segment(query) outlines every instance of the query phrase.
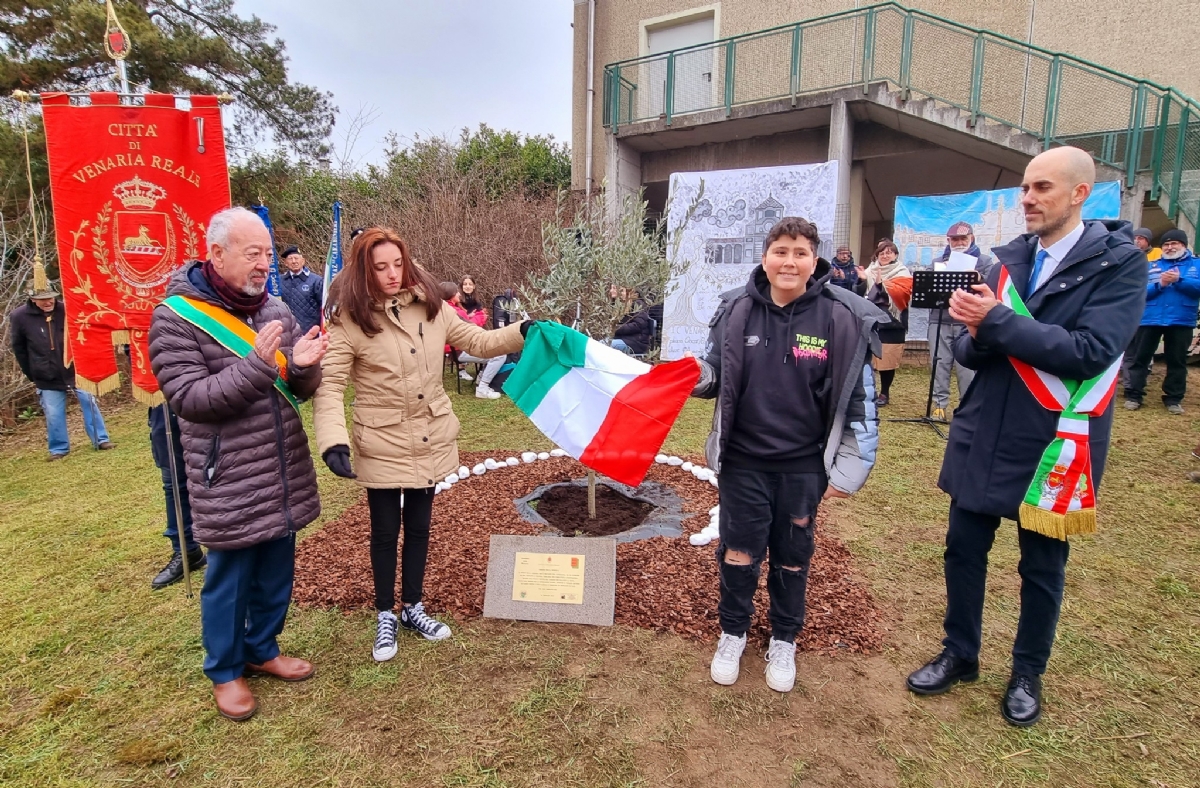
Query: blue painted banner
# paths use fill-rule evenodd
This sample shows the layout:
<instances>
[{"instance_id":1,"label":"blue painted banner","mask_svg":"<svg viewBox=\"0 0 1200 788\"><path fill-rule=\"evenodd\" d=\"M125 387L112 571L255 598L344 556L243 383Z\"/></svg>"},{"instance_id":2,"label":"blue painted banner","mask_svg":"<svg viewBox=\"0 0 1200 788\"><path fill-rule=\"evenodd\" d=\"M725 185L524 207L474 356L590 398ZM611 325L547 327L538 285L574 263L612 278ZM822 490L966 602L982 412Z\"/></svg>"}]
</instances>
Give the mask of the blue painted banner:
<instances>
[{"instance_id":1,"label":"blue painted banner","mask_svg":"<svg viewBox=\"0 0 1200 788\"><path fill-rule=\"evenodd\" d=\"M273 226L271 222L268 208L260 203L249 208L260 217L270 233L272 250L271 251L270 267L267 284L267 291L274 296L279 297L281 292L280 278Z\"/></svg>"},{"instance_id":2,"label":"blue painted banner","mask_svg":"<svg viewBox=\"0 0 1200 788\"><path fill-rule=\"evenodd\" d=\"M940 257L946 246L946 232L954 222L965 221L972 225L978 246L987 254L991 248L1002 246L1025 232L1024 214L1020 204L1020 187L1006 189L955 194L896 198L893 239L905 265L914 270L930 268L933 260ZM1115 219L1119 217L1121 189L1119 181L1097 183L1083 210L1083 219Z\"/></svg>"},{"instance_id":3,"label":"blue painted banner","mask_svg":"<svg viewBox=\"0 0 1200 788\"><path fill-rule=\"evenodd\" d=\"M946 234L951 225L959 221L965 221L972 225L977 244L984 253L990 254L992 248L1003 246L1026 231L1023 210L1020 204L1020 187L1007 189L915 197L898 197L896 201L893 239L899 250L901 260L912 270L929 270L933 260L941 257L947 246ZM1083 219L1119 219L1121 190L1119 181L1097 183L1083 209ZM927 340L928 310L912 309L907 340ZM863 264L868 264L870 254L867 250Z\"/></svg>"},{"instance_id":4,"label":"blue painted banner","mask_svg":"<svg viewBox=\"0 0 1200 788\"><path fill-rule=\"evenodd\" d=\"M333 279L343 269L343 259L341 243L341 214L342 206L339 200L333 203L333 220L331 238L327 253L323 275L322 306L322 326L324 323L324 313Z\"/></svg>"}]
</instances>

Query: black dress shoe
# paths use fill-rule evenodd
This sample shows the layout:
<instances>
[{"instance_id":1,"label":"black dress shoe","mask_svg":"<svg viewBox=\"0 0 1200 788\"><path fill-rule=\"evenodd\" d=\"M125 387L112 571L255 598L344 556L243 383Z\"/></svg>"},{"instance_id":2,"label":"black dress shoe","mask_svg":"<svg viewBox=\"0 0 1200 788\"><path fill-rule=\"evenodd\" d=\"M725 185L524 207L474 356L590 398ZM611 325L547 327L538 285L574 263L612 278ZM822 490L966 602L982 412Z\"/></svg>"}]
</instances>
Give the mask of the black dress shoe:
<instances>
[{"instance_id":1,"label":"black dress shoe","mask_svg":"<svg viewBox=\"0 0 1200 788\"><path fill-rule=\"evenodd\" d=\"M1040 676L1014 673L1010 679L1001 709L1003 717L1009 724L1020 727L1027 727L1036 723L1041 717L1041 700L1042 684Z\"/></svg>"},{"instance_id":2,"label":"black dress shoe","mask_svg":"<svg viewBox=\"0 0 1200 788\"><path fill-rule=\"evenodd\" d=\"M152 589L158 589L164 588L179 581L183 578L183 559L181 553L175 553L167 564L155 577L152 581ZM198 549L188 554L189 570L193 572L205 566L207 562L206 556L202 550Z\"/></svg>"},{"instance_id":3,"label":"black dress shoe","mask_svg":"<svg viewBox=\"0 0 1200 788\"><path fill-rule=\"evenodd\" d=\"M909 675L906 684L910 691L922 695L936 695L946 692L959 682L975 682L979 675L979 664L977 660L970 661L962 659L952 654L948 650L944 651L918 670Z\"/></svg>"}]
</instances>

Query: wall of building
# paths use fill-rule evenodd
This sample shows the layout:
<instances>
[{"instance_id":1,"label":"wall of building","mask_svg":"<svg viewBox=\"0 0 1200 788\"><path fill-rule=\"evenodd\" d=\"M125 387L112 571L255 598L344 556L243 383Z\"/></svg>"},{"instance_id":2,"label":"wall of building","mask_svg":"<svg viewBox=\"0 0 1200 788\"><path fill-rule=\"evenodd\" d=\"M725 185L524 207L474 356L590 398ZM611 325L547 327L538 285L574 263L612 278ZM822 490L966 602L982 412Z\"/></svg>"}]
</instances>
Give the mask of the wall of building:
<instances>
[{"instance_id":1,"label":"wall of building","mask_svg":"<svg viewBox=\"0 0 1200 788\"><path fill-rule=\"evenodd\" d=\"M1095 0L912 0L909 5L961 22L1027 41L1032 21L1033 44L1085 58L1125 73L1173 87L1200 100L1200 57L1193 56L1193 44L1200 41L1200 13L1195 13L1195 0L1109 0L1101 10ZM851 0L721 0L717 4L698 0L596 0L595 73L595 102L593 127L594 185L599 186L604 176L607 145L602 124L603 67L609 63L641 55L642 21L709 5L719 5L717 37L729 37L868 4ZM584 188L586 72L588 9L587 0L575 0L575 81L573 115L573 186ZM1095 90L1102 91L1104 85L1097 80Z\"/></svg>"}]
</instances>

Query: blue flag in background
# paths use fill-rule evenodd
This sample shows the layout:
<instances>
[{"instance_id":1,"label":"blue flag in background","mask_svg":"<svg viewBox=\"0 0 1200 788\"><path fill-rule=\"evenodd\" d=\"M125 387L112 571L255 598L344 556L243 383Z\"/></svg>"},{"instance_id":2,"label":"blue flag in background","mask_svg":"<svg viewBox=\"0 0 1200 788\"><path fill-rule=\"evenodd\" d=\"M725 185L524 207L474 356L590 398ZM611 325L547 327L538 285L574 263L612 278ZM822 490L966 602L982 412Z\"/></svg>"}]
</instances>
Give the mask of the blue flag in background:
<instances>
[{"instance_id":1,"label":"blue flag in background","mask_svg":"<svg viewBox=\"0 0 1200 788\"><path fill-rule=\"evenodd\" d=\"M340 239L341 229L341 201L335 201L333 205L333 218L331 239L327 253L323 278L322 303L322 325L324 325L324 315L329 296L330 288L333 278L343 269L343 259Z\"/></svg>"},{"instance_id":2,"label":"blue flag in background","mask_svg":"<svg viewBox=\"0 0 1200 788\"><path fill-rule=\"evenodd\" d=\"M281 292L280 277L273 227L269 215L269 209L264 205L260 204L249 208L260 217L270 233L272 248L271 252L270 267L267 284L267 291L274 296L279 297Z\"/></svg>"}]
</instances>

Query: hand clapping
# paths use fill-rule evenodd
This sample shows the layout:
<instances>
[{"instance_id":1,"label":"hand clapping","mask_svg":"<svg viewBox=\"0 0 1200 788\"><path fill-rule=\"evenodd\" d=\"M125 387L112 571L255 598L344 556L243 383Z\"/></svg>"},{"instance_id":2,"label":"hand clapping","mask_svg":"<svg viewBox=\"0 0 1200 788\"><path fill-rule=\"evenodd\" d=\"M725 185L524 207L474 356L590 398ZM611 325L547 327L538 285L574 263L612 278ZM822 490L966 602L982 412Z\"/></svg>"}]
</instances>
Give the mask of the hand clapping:
<instances>
[{"instance_id":1,"label":"hand clapping","mask_svg":"<svg viewBox=\"0 0 1200 788\"><path fill-rule=\"evenodd\" d=\"M953 319L965 324L971 336L975 338L977 328L992 308L999 304L994 294L986 284L977 284L972 286L973 293L963 290L956 290L951 296L949 304L950 315Z\"/></svg>"},{"instance_id":2,"label":"hand clapping","mask_svg":"<svg viewBox=\"0 0 1200 788\"><path fill-rule=\"evenodd\" d=\"M255 353L260 359L273 368L278 367L275 355L280 346L283 334L283 327L281 321L275 320L270 322L259 331L255 340L254 349Z\"/></svg>"},{"instance_id":3,"label":"hand clapping","mask_svg":"<svg viewBox=\"0 0 1200 788\"><path fill-rule=\"evenodd\" d=\"M297 341L293 349L292 358L293 364L300 367L307 367L320 362L328 349L329 342L328 335L321 332L319 326L314 326L301 338Z\"/></svg>"}]
</instances>

